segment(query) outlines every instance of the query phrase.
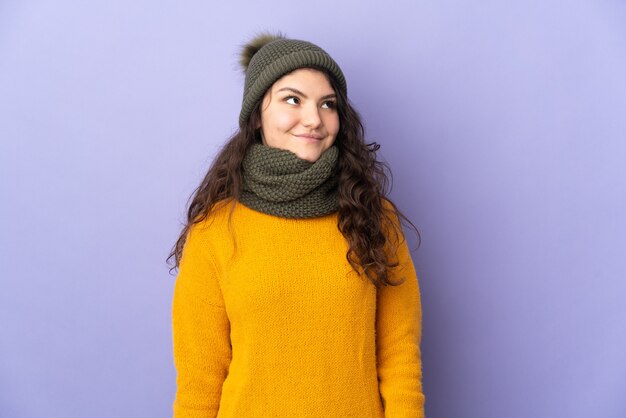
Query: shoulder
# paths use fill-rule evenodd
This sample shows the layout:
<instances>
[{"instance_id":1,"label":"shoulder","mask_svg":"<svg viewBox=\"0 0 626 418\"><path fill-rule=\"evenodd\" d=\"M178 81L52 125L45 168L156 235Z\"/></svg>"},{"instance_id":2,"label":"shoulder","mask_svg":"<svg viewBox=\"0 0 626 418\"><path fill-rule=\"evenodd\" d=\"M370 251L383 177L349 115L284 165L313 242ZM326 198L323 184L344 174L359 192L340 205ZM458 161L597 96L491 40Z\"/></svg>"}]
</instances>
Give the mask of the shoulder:
<instances>
[{"instance_id":1,"label":"shoulder","mask_svg":"<svg viewBox=\"0 0 626 418\"><path fill-rule=\"evenodd\" d=\"M205 214L198 215L190 226L189 229L189 233L198 236L203 236L213 234L220 230L228 220L233 204L233 199L224 199L215 203L209 211Z\"/></svg>"},{"instance_id":2,"label":"shoulder","mask_svg":"<svg viewBox=\"0 0 626 418\"><path fill-rule=\"evenodd\" d=\"M389 199L383 196L382 200L383 212L382 214L381 225L389 244L394 248L401 244L405 238L399 215L398 210L394 203Z\"/></svg>"},{"instance_id":3,"label":"shoulder","mask_svg":"<svg viewBox=\"0 0 626 418\"><path fill-rule=\"evenodd\" d=\"M388 198L387 197L383 197L381 198L383 209L386 211L392 211L394 214L395 212L395 206L392 201Z\"/></svg>"},{"instance_id":4,"label":"shoulder","mask_svg":"<svg viewBox=\"0 0 626 418\"><path fill-rule=\"evenodd\" d=\"M390 199L386 197L382 197L382 205L383 209L382 218L383 225L391 226L395 227L399 227L400 225L398 210L394 203Z\"/></svg>"}]
</instances>

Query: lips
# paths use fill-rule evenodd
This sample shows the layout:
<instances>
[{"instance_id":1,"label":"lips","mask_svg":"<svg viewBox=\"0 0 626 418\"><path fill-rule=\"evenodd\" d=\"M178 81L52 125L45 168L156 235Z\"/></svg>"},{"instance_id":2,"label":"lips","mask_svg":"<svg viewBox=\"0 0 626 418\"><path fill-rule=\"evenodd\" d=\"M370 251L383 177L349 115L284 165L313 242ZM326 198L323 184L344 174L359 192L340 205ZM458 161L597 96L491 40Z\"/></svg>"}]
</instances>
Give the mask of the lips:
<instances>
[{"instance_id":1,"label":"lips","mask_svg":"<svg viewBox=\"0 0 626 418\"><path fill-rule=\"evenodd\" d=\"M323 136L315 134L297 134L296 136L298 137L310 139L320 140L324 138Z\"/></svg>"}]
</instances>

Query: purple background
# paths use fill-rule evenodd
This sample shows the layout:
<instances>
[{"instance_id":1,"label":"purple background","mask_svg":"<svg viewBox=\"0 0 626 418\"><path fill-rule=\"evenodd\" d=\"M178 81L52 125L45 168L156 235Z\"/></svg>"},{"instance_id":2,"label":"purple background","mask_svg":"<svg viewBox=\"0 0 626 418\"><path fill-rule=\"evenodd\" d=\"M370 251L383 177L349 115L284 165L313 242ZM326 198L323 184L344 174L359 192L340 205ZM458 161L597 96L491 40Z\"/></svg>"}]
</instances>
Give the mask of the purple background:
<instances>
[{"instance_id":1,"label":"purple background","mask_svg":"<svg viewBox=\"0 0 626 418\"><path fill-rule=\"evenodd\" d=\"M3 0L0 4L0 248L2 263L0 302L0 417L170 417L176 379L172 358L170 313L173 282L164 261L179 231L187 199L199 182L220 145L237 126L243 79L237 67L237 47L259 30L272 29L319 44L335 57L346 73L350 97L364 117L369 139L382 143L381 156L394 169L393 199L421 230L423 242L414 255L423 297L424 332L422 345L428 418L625 417L626 409L626 5L623 1L427 2L307 2L279 1L214 3L207 2L37 1Z\"/></svg>"}]
</instances>

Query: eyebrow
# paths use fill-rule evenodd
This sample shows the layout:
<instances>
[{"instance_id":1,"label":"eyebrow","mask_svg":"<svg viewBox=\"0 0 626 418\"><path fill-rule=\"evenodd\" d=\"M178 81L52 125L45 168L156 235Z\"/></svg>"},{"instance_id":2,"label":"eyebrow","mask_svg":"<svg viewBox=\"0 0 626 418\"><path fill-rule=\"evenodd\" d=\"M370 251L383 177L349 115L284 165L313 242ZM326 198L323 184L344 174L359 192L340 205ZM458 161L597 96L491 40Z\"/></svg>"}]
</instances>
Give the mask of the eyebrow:
<instances>
[{"instance_id":1,"label":"eyebrow","mask_svg":"<svg viewBox=\"0 0 626 418\"><path fill-rule=\"evenodd\" d=\"M285 90L293 92L301 96L306 99L308 99L308 98L305 94L298 90L294 88L288 87L284 87L280 89L276 92L284 91ZM321 100L331 98L336 98L337 95L334 93L321 97Z\"/></svg>"}]
</instances>

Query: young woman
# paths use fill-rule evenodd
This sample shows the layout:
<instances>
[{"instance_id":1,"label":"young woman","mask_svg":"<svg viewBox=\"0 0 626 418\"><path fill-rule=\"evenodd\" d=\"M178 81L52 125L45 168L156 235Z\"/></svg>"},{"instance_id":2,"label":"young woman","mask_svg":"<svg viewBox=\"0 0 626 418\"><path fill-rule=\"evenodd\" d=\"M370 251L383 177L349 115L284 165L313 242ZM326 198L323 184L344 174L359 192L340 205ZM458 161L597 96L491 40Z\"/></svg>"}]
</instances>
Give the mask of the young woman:
<instances>
[{"instance_id":1,"label":"young woman","mask_svg":"<svg viewBox=\"0 0 626 418\"><path fill-rule=\"evenodd\" d=\"M323 49L311 43L268 34L257 37L242 49L242 61L246 76L239 131L226 142L191 200L186 224L170 256L179 268L173 300L174 359L177 370L177 391L173 408L175 417L412 417L424 417L420 345L421 337L421 305L417 277L398 218L406 219L386 196L387 180L383 164L375 159L376 144L365 144L362 123L347 98L346 80L339 66Z\"/></svg>"}]
</instances>

